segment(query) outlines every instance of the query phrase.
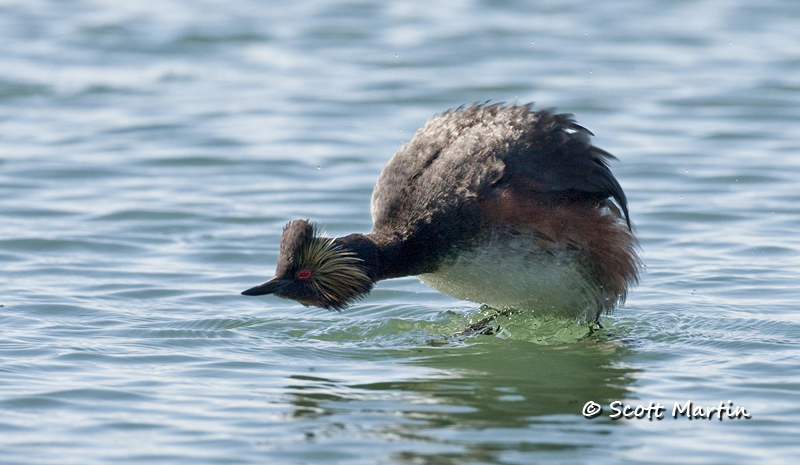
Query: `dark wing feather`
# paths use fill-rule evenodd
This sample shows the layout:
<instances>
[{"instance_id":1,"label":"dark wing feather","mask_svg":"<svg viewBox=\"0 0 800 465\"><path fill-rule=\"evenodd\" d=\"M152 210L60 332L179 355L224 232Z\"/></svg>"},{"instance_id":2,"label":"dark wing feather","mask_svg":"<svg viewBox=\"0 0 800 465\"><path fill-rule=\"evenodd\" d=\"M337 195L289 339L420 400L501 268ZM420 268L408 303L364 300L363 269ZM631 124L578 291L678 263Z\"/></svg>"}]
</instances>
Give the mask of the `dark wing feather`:
<instances>
[{"instance_id":1,"label":"dark wing feather","mask_svg":"<svg viewBox=\"0 0 800 465\"><path fill-rule=\"evenodd\" d=\"M372 198L372 213L375 231L414 231L418 228L431 229L429 236L457 236L475 227L477 199L490 195L497 188L509 188L527 196L542 193L568 197L573 199L599 202L610 197L618 203L629 226L627 202L622 189L608 168L608 161L615 157L589 143L590 131L575 123L570 115L543 111L533 112L530 105L475 105L451 110L431 119L394 155L379 177ZM432 219L440 215L448 215L447 231L434 231L436 222ZM452 228L455 217L460 223Z\"/></svg>"},{"instance_id":2,"label":"dark wing feather","mask_svg":"<svg viewBox=\"0 0 800 465\"><path fill-rule=\"evenodd\" d=\"M496 184L531 193L554 193L580 199L595 200L613 198L620 207L629 228L630 224L626 197L622 188L609 169L608 161L616 158L610 154L592 145L589 140L590 131L576 124L570 114L554 114L549 110L530 113L532 117L529 127L502 158L505 165L504 175Z\"/></svg>"}]
</instances>

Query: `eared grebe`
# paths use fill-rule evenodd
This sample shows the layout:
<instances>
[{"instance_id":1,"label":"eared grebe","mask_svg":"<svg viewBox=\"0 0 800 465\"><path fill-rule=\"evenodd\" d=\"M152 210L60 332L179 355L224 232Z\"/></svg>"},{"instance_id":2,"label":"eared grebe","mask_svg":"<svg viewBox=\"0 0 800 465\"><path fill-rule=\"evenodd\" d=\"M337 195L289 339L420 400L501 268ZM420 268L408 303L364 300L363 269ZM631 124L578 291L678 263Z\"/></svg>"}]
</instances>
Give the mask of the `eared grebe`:
<instances>
[{"instance_id":1,"label":"eared grebe","mask_svg":"<svg viewBox=\"0 0 800 465\"><path fill-rule=\"evenodd\" d=\"M371 200L372 232L331 239L320 237L314 225L302 219L289 222L283 231L275 278L241 293L245 295L273 294L309 305L338 311L368 294L378 280L414 275L426 284L450 296L500 308L511 308L567 316L591 323L625 299L628 286L637 282L639 264L624 192L606 163L615 157L589 143L591 132L575 123L571 115L531 110L531 106L473 104L431 118L391 159L378 178Z\"/></svg>"}]
</instances>

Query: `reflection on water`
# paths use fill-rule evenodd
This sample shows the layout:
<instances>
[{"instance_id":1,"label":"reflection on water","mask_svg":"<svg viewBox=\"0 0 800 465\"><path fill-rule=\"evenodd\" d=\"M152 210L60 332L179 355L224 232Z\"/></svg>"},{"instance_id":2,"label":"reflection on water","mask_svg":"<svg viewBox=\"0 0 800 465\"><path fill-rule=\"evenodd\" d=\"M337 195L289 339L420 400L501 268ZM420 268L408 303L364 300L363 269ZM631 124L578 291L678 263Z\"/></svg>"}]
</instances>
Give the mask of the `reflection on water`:
<instances>
[{"instance_id":1,"label":"reflection on water","mask_svg":"<svg viewBox=\"0 0 800 465\"><path fill-rule=\"evenodd\" d=\"M580 414L584 404L590 400L604 405L629 396L628 385L633 381L636 370L621 363L628 351L619 341L596 335L577 343L543 346L532 342L486 336L476 336L439 347L421 346L404 352L384 355L387 363L402 363L428 369L423 377L348 385L339 380L296 374L287 388L288 398L293 407L290 421L300 421L308 439L324 437L361 438L378 437L397 441L393 454L397 459L408 460L441 457L443 449L449 459L437 463L456 463L461 459L479 460L489 463L503 463L499 457L510 450L523 454L542 450L587 448L585 433L573 420L567 420L563 425L577 434L564 435L557 418L571 419ZM618 430L609 426L593 430L591 434L614 435ZM428 444L429 454L419 452L418 443ZM608 424L598 419L585 421L585 427L594 422Z\"/></svg>"},{"instance_id":2,"label":"reflection on water","mask_svg":"<svg viewBox=\"0 0 800 465\"><path fill-rule=\"evenodd\" d=\"M547 345L573 343L578 341L592 334L603 327L599 322L584 323L575 318L570 318L557 315L540 314L533 310L521 310L510 308L498 310L486 305L482 305L467 327L455 334L458 336L478 334L485 335L494 335L498 337Z\"/></svg>"}]
</instances>

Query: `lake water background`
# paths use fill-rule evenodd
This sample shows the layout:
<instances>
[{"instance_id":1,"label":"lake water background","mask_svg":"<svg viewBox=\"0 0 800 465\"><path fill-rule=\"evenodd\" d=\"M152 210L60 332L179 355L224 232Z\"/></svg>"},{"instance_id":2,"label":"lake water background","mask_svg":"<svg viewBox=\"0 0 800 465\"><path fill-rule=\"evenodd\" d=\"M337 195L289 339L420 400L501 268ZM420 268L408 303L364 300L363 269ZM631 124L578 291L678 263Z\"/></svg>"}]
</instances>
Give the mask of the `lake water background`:
<instances>
[{"instance_id":1,"label":"lake water background","mask_svg":"<svg viewBox=\"0 0 800 465\"><path fill-rule=\"evenodd\" d=\"M800 458L800 155L800 3L793 0L605 1L286 2L161 0L137 2L2 0L0 9L0 464L186 463L287 464L794 463ZM368 298L339 314L269 297L256 299L238 293L272 275L282 226L292 218L312 218L334 236L370 230L369 199L374 180L391 155L427 118L452 107L486 100L557 107L597 134L593 142L620 158L611 167L628 195L646 269L626 305L602 320L605 330L579 342L541 344L526 334L527 315L498 336L446 337L482 315L478 305L450 299L409 278L382 282ZM750 420L671 418L673 404L690 401L706 407L729 401L750 413ZM663 420L610 419L612 401L633 405L664 404ZM587 420L580 411L591 400L605 407L601 416Z\"/></svg>"}]
</instances>

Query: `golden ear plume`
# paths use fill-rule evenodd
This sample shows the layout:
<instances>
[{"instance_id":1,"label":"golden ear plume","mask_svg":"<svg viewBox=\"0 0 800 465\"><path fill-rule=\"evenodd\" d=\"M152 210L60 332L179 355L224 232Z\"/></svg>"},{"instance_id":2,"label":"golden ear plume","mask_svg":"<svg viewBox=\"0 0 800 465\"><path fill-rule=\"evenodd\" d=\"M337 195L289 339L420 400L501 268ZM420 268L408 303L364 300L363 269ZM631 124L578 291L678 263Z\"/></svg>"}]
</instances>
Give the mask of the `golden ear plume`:
<instances>
[{"instance_id":1,"label":"golden ear plume","mask_svg":"<svg viewBox=\"0 0 800 465\"><path fill-rule=\"evenodd\" d=\"M313 290L324 300L323 307L338 311L369 293L374 284L361 264L363 260L354 253L335 244L333 239L316 237L300 250L299 263L312 271L312 277L309 283Z\"/></svg>"}]
</instances>

